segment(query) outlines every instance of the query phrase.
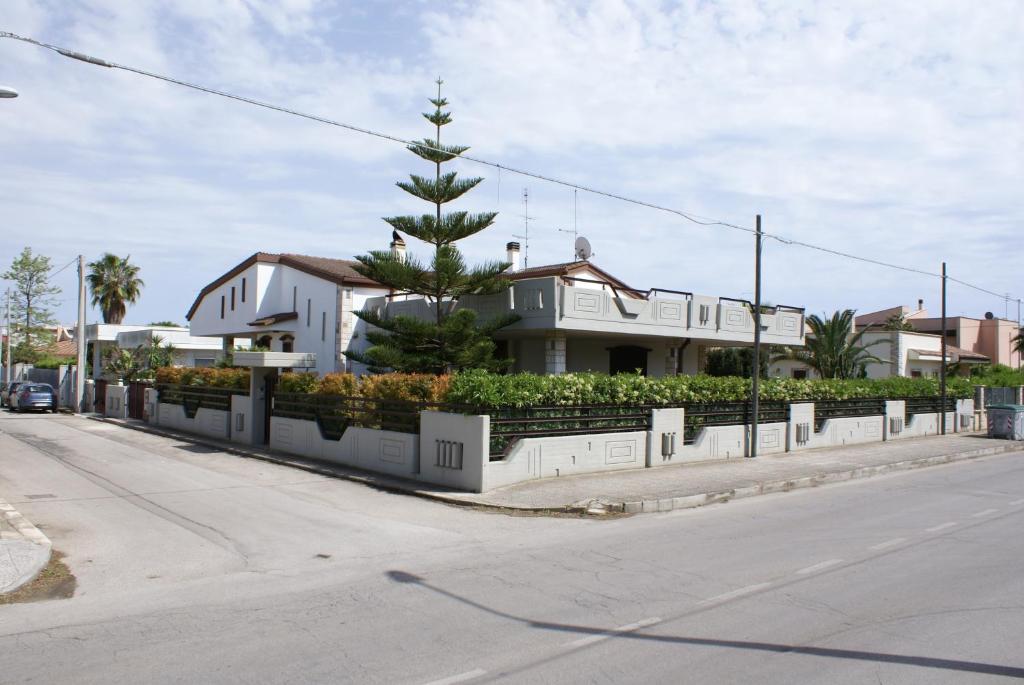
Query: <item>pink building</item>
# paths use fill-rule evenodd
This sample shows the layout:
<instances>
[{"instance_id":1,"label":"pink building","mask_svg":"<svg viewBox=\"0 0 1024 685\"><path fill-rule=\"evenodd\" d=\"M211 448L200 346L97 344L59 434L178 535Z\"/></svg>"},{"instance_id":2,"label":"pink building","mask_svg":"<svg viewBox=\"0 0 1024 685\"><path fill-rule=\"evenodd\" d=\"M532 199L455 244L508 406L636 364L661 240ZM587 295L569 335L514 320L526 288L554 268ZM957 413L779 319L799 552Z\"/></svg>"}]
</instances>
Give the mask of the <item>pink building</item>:
<instances>
[{"instance_id":1,"label":"pink building","mask_svg":"<svg viewBox=\"0 0 1024 685\"><path fill-rule=\"evenodd\" d=\"M988 357L991 362L1018 368L1023 361L1020 353L1013 351L1013 340L1019 330L1017 322L988 315L982 319L960 316L947 316L945 336L948 345ZM930 316L923 306L923 301L919 299L917 309L900 306L856 316L856 325L858 329L868 326L880 326L894 316L902 316L916 331L942 335L941 317Z\"/></svg>"}]
</instances>

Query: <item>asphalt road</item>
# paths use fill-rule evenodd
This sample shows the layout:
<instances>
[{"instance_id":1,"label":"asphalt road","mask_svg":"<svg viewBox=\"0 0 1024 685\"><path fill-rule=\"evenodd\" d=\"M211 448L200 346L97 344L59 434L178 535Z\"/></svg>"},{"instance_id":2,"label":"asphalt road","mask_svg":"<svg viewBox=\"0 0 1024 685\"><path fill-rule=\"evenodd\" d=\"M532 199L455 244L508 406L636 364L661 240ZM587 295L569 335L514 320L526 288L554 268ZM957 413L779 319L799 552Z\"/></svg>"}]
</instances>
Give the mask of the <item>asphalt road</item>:
<instances>
[{"instance_id":1,"label":"asphalt road","mask_svg":"<svg viewBox=\"0 0 1024 685\"><path fill-rule=\"evenodd\" d=\"M74 417L0 415L0 493L49 535L80 581L74 599L0 607L0 682L71 682L648 683L977 683L1024 680L1024 453L690 510L604 521L515 517L448 507Z\"/></svg>"}]
</instances>

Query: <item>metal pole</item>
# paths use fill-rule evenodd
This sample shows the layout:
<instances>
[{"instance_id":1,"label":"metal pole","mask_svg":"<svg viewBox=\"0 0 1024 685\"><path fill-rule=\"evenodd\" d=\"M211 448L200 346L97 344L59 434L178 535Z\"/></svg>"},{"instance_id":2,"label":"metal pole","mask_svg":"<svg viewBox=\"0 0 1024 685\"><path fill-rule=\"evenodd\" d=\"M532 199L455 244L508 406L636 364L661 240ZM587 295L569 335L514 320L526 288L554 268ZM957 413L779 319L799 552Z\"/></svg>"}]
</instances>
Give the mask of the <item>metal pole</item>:
<instances>
[{"instance_id":1,"label":"metal pole","mask_svg":"<svg viewBox=\"0 0 1024 685\"><path fill-rule=\"evenodd\" d=\"M86 355L85 325L86 311L85 265L84 256L80 255L78 259L79 288L78 299L78 320L76 330L77 354L77 365L75 379L75 411L81 413L85 411L85 393Z\"/></svg>"},{"instance_id":2,"label":"metal pole","mask_svg":"<svg viewBox=\"0 0 1024 685\"><path fill-rule=\"evenodd\" d=\"M947 324L946 315L946 298L947 286L946 263L942 262L942 269L941 292L941 327L942 331L941 346L940 381L940 395L941 399L940 416L940 435L946 435L946 369L947 341L946 328Z\"/></svg>"},{"instance_id":3,"label":"metal pole","mask_svg":"<svg viewBox=\"0 0 1024 685\"><path fill-rule=\"evenodd\" d=\"M755 286L753 315L754 323L754 340L752 374L752 388L751 403L752 407L751 428L751 439L749 457L753 458L757 456L758 440L759 394L760 359L761 319L761 263L762 241L761 215L756 215L755 268Z\"/></svg>"},{"instance_id":4,"label":"metal pole","mask_svg":"<svg viewBox=\"0 0 1024 685\"><path fill-rule=\"evenodd\" d=\"M1018 327L1017 331L1018 335L1024 336L1024 328L1022 328L1021 315L1021 298L1017 298L1018 311L1018 315L1017 319ZM1021 343L1022 348L1018 353L1018 371L1024 366L1024 340Z\"/></svg>"},{"instance_id":5,"label":"metal pole","mask_svg":"<svg viewBox=\"0 0 1024 685\"><path fill-rule=\"evenodd\" d=\"M5 379L7 383L12 382L12 355L13 337L11 325L11 300L10 287L6 292L6 328L7 332L6 361L6 374Z\"/></svg>"}]
</instances>

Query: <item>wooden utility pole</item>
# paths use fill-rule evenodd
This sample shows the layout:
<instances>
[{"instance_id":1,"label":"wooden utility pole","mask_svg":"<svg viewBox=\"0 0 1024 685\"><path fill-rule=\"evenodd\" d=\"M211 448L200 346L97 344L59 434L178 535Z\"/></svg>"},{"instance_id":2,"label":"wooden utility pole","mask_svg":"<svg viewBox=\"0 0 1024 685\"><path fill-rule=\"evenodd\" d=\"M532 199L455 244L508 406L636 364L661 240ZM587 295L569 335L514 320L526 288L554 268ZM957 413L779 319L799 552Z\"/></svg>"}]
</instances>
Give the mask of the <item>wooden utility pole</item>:
<instances>
[{"instance_id":1,"label":"wooden utility pole","mask_svg":"<svg viewBox=\"0 0 1024 685\"><path fill-rule=\"evenodd\" d=\"M946 262L942 262L942 269L941 292L941 327L942 331L941 346L940 381L940 395L941 399L940 416L940 435L946 435L946 398L947 394L946 385L947 332L946 305L947 278L946 271Z\"/></svg>"}]
</instances>

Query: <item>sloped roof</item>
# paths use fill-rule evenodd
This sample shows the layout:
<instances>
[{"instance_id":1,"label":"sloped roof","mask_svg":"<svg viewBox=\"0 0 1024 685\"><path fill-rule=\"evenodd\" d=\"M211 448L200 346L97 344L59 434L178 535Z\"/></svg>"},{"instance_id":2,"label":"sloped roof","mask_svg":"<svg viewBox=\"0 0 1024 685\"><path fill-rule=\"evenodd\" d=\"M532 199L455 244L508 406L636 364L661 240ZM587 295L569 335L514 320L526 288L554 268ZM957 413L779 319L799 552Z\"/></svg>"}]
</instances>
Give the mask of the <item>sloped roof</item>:
<instances>
[{"instance_id":1,"label":"sloped roof","mask_svg":"<svg viewBox=\"0 0 1024 685\"><path fill-rule=\"evenodd\" d=\"M639 292L588 260L577 261L538 266L505 273L505 275L513 280L519 280L549 276L556 276L571 277L576 273L586 270L592 272L616 287L626 291Z\"/></svg>"},{"instance_id":2,"label":"sloped roof","mask_svg":"<svg viewBox=\"0 0 1024 685\"><path fill-rule=\"evenodd\" d=\"M356 261L287 253L280 254L257 252L249 257L215 280L204 287L199 293L186 315L186 319L190 320L205 296L247 269L255 263L282 264L338 284L353 285L379 285L378 283L359 274L354 268Z\"/></svg>"}]
</instances>

